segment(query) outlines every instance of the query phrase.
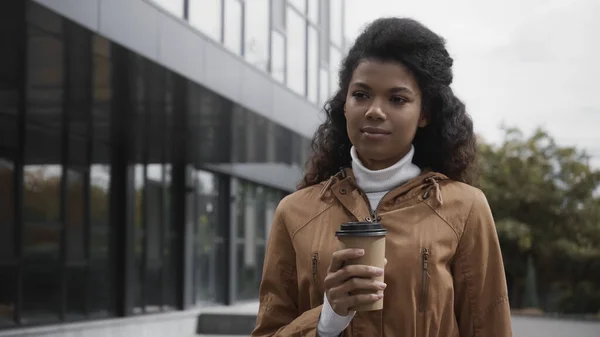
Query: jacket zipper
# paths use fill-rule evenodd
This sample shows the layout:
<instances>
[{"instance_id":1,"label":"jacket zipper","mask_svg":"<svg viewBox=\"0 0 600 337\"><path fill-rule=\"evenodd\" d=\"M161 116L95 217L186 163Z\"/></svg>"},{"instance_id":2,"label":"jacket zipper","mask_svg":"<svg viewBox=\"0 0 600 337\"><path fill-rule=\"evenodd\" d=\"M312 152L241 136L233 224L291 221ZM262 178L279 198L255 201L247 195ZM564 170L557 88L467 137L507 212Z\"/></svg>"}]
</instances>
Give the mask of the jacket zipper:
<instances>
[{"instance_id":1,"label":"jacket zipper","mask_svg":"<svg viewBox=\"0 0 600 337\"><path fill-rule=\"evenodd\" d=\"M360 194L362 195L367 204L369 208L369 210L370 216L365 219L368 222L376 222L380 220L380 217L379 217L377 212L382 200L392 191L389 191L381 198L376 206L375 210L371 208L370 202L367 196L363 191L359 189Z\"/></svg>"},{"instance_id":2,"label":"jacket zipper","mask_svg":"<svg viewBox=\"0 0 600 337\"><path fill-rule=\"evenodd\" d=\"M313 280L316 284L317 281L318 273L318 253L313 253L312 258L312 272Z\"/></svg>"},{"instance_id":3,"label":"jacket zipper","mask_svg":"<svg viewBox=\"0 0 600 337\"><path fill-rule=\"evenodd\" d=\"M422 312L426 311L426 303L428 295L429 278L428 267L428 261L430 252L428 248L422 248L422 270L421 289L421 293L419 307L419 311Z\"/></svg>"}]
</instances>

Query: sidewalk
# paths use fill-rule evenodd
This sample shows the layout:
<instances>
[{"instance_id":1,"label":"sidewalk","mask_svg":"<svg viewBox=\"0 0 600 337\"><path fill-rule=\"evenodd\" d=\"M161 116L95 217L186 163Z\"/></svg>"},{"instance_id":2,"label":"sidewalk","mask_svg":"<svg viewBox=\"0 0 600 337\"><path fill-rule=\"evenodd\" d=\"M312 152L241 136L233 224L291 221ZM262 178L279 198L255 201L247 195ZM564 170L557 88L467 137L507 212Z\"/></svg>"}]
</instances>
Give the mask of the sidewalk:
<instances>
[{"instance_id":1,"label":"sidewalk","mask_svg":"<svg viewBox=\"0 0 600 337\"><path fill-rule=\"evenodd\" d=\"M514 337L544 336L545 337L600 337L600 322L589 322L547 317L534 317L514 315L512 319ZM201 314L205 314L210 316L211 322L219 321L226 326L230 326L241 317L246 318L244 323L249 324L255 319L259 306L259 302L248 302L229 306L220 306L203 309ZM245 335L223 335L201 334L200 337L240 337Z\"/></svg>"}]
</instances>

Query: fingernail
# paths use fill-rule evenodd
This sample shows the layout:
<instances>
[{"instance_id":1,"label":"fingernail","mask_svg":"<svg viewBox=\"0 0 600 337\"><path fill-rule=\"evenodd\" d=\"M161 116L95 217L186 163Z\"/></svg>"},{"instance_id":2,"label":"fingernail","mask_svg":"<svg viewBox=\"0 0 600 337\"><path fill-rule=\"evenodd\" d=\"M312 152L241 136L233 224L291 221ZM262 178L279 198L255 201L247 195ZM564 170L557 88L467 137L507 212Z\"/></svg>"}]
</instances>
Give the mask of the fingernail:
<instances>
[{"instance_id":1,"label":"fingernail","mask_svg":"<svg viewBox=\"0 0 600 337\"><path fill-rule=\"evenodd\" d=\"M361 256L364 255L364 251L363 249L359 249L355 251L357 252L356 253Z\"/></svg>"},{"instance_id":2,"label":"fingernail","mask_svg":"<svg viewBox=\"0 0 600 337\"><path fill-rule=\"evenodd\" d=\"M387 284L380 282L379 281L378 285L380 289L385 289L387 286Z\"/></svg>"},{"instance_id":3,"label":"fingernail","mask_svg":"<svg viewBox=\"0 0 600 337\"><path fill-rule=\"evenodd\" d=\"M384 274L384 270L380 268L375 268L375 274L379 276L380 276Z\"/></svg>"}]
</instances>

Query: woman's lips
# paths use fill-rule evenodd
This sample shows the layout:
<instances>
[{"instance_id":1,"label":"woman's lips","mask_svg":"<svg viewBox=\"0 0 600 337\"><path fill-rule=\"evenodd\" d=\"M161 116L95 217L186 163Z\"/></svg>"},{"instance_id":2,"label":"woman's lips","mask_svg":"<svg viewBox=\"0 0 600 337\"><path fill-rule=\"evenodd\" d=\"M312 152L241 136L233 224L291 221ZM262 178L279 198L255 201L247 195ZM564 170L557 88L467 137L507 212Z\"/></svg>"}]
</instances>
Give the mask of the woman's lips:
<instances>
[{"instance_id":1,"label":"woman's lips","mask_svg":"<svg viewBox=\"0 0 600 337\"><path fill-rule=\"evenodd\" d=\"M369 139L377 140L382 139L390 135L392 133L391 132L381 128L373 127L365 127L360 129L363 136Z\"/></svg>"}]
</instances>

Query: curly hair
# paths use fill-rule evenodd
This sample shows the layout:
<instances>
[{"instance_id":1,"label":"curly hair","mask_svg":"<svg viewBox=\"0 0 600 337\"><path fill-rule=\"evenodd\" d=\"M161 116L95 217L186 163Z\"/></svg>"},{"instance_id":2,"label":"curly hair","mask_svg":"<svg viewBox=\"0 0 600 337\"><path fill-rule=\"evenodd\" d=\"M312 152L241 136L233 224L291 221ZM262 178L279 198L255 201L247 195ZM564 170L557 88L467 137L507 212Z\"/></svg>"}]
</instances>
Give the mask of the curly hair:
<instances>
[{"instance_id":1,"label":"curly hair","mask_svg":"<svg viewBox=\"0 0 600 337\"><path fill-rule=\"evenodd\" d=\"M307 163L307 169L299 189L314 185L326 180L343 168L351 165L350 149L352 145L347 134L344 106L350 81L353 73L361 61L368 59L386 62L399 62L411 70L422 92L422 106L429 122L426 127L418 128L413 143L416 151L412 162L423 170L428 169L444 174L454 180L471 184L475 177L476 138L474 133L472 120L466 111L465 106L454 94L450 86L453 79L452 67L453 61L445 47L445 40L415 20L403 18L382 18L371 23L356 40L343 62L339 71L339 89L325 105L326 121L317 128L312 143L312 154Z\"/></svg>"}]
</instances>

